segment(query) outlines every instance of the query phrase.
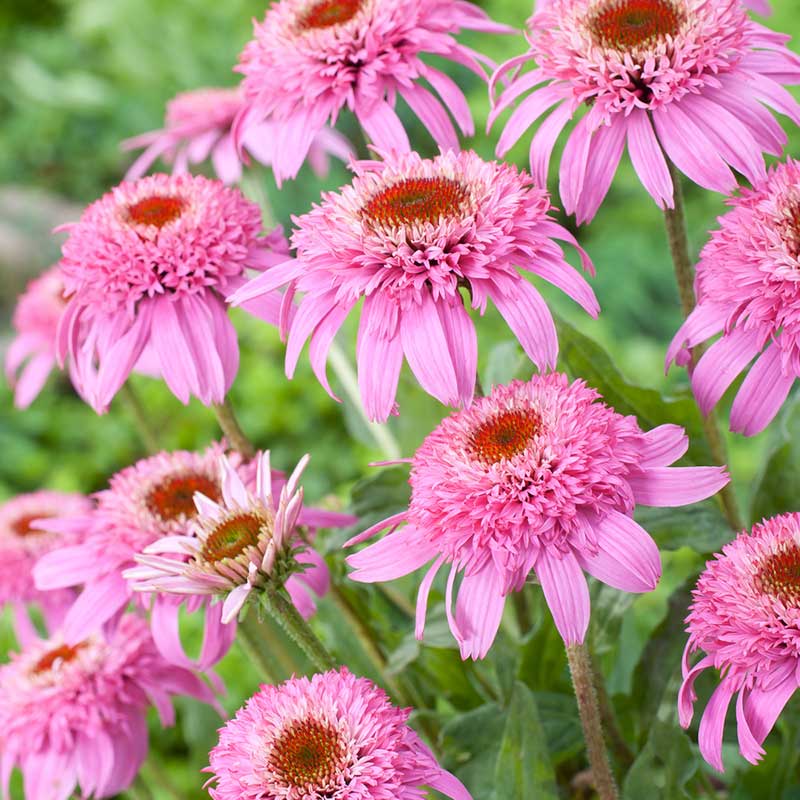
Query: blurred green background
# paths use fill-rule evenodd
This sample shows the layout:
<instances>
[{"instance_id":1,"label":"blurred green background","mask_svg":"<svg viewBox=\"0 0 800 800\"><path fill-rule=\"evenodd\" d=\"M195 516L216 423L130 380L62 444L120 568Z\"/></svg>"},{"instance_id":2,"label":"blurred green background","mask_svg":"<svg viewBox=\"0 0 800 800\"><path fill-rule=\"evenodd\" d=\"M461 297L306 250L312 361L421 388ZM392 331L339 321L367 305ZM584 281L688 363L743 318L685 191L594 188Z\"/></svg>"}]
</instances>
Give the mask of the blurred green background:
<instances>
[{"instance_id":1,"label":"blurred green background","mask_svg":"<svg viewBox=\"0 0 800 800\"><path fill-rule=\"evenodd\" d=\"M77 217L82 207L119 181L131 159L118 148L123 138L161 126L165 102L180 90L236 83L232 67L251 30L251 18L263 16L264 1L158 0L3 0L0 10L0 349L10 341L9 323L16 296L28 280L57 259L60 238L48 234L53 226ZM593 284L604 312L595 323L550 286L543 294L566 322L561 330L566 369L580 372L604 390L625 385L604 353L580 336L584 334L605 348L627 382L667 394L669 408L685 408L686 373L663 374L663 353L681 318L660 212L643 190L625 157L607 199L593 223L576 233L598 268ZM367 463L382 455L354 408L333 402L318 385L304 359L291 383L283 377L283 348L276 331L234 311L241 335L242 367L232 394L243 426L259 445L271 447L277 467L290 468L306 450L312 453L305 494L313 501L349 505L354 484L360 512L377 514L382 509L369 503L372 489L356 482L372 472ZM28 412L14 411L9 387L0 384L0 499L45 486L89 492L101 488L110 474L144 454L123 404L99 419L75 397L66 381L54 378ZM673 547L667 547L665 581L660 591L617 610L601 591L611 610L600 618L599 649L613 694L626 706L648 635L667 617L667 598L703 563L686 532L673 533ZM186 703L177 732L155 734L162 764L181 797L200 797L198 774L217 724L206 712ZM200 447L218 434L211 412L194 402L186 409L156 381L133 379L154 425L162 432L164 448ZM276 219L288 226L291 214L304 212L321 191L347 182L347 172L338 164L324 181L305 170L279 193L267 170L252 171L247 191L267 194ZM782 446L793 419L787 416L754 440L730 439L731 465L736 485L746 505L763 486L765 455ZM497 314L490 310L479 324L484 385L530 371ZM401 416L389 424L404 454L410 454L444 412L404 374L400 390ZM559 677L547 679L542 665L527 673L530 687L542 691L538 709L554 708L555 722L545 713L544 726L558 722L559 704L542 689L558 690L564 668L546 625L527 643L528 662L549 642ZM696 253L724 206L720 197L686 185L691 245ZM231 682L227 707L234 710L258 683L254 669L235 651L221 668ZM485 0L481 3L495 19L520 27L530 12L530 0ZM451 70L468 94L481 133L489 110L485 86L465 72ZM468 36L466 40L499 61L524 50L524 40ZM795 0L774 0L776 11L766 24L800 38L800 21ZM433 625L433 646L426 656L431 674L446 674L454 651ZM447 696L448 707L485 715L473 724L489 724L473 679L465 680L461 702ZM404 658L416 659L403 627L386 611L385 626ZM432 142L410 115L404 115L421 152L433 153ZM467 144L491 158L499 128ZM646 727L631 710L630 735L648 743ZM393 497L402 492L403 477L389 477L382 488ZM791 126L789 154L800 155L800 133ZM351 324L340 338L346 352L351 353L355 327ZM508 157L526 165L527 138ZM568 737L571 722L561 720L566 729L548 729L548 737ZM655 393L640 392L641 403L662 403ZM737 786L736 798L767 797ZM566 765L578 752L566 742L562 755ZM713 536L695 548L707 552L719 545ZM352 121L343 117L344 132L356 133ZM756 511L772 508L757 495ZM327 544L333 553L340 538Z\"/></svg>"}]
</instances>

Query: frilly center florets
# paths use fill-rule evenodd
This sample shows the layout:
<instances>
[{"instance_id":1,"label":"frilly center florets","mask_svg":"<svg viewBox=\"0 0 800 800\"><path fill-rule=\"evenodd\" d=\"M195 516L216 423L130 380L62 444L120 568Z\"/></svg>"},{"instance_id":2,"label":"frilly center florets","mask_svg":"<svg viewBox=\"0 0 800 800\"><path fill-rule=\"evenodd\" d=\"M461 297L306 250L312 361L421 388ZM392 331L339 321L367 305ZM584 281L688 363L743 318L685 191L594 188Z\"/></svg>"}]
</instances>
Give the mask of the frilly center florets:
<instances>
[{"instance_id":1,"label":"frilly center florets","mask_svg":"<svg viewBox=\"0 0 800 800\"><path fill-rule=\"evenodd\" d=\"M770 554L765 558L756 575L755 584L759 591L789 606L800 606L800 545L790 544L777 552Z\"/></svg>"},{"instance_id":2,"label":"frilly center florets","mask_svg":"<svg viewBox=\"0 0 800 800\"><path fill-rule=\"evenodd\" d=\"M348 22L356 15L361 8L363 0L318 0L308 7L298 16L297 27L301 31L327 28Z\"/></svg>"},{"instance_id":3,"label":"frilly center florets","mask_svg":"<svg viewBox=\"0 0 800 800\"><path fill-rule=\"evenodd\" d=\"M269 765L279 778L290 786L316 792L323 792L334 789L336 779L343 766L343 760L346 754L346 746L339 732L328 723L313 719L302 719L294 722L285 729L276 740L269 755Z\"/></svg>"},{"instance_id":4,"label":"frilly center florets","mask_svg":"<svg viewBox=\"0 0 800 800\"><path fill-rule=\"evenodd\" d=\"M23 538L41 535L46 532L31 527L34 521L47 518L51 518L56 515L50 513L36 513L20 516L11 523L12 532L18 537Z\"/></svg>"},{"instance_id":5,"label":"frilly center florets","mask_svg":"<svg viewBox=\"0 0 800 800\"><path fill-rule=\"evenodd\" d=\"M83 649L87 646L86 643L80 643L74 646L63 644L48 651L32 666L31 673L34 675L40 675L50 671L64 664L72 662Z\"/></svg>"},{"instance_id":6,"label":"frilly center florets","mask_svg":"<svg viewBox=\"0 0 800 800\"><path fill-rule=\"evenodd\" d=\"M603 47L621 50L628 50L647 46L679 34L685 15L682 9L672 0L605 0L592 14L588 26L596 42Z\"/></svg>"},{"instance_id":7,"label":"frilly center florets","mask_svg":"<svg viewBox=\"0 0 800 800\"><path fill-rule=\"evenodd\" d=\"M145 499L145 503L149 511L165 522L183 519L190 519L195 517L197 512L194 502L194 493L199 492L212 500L217 501L221 498L221 491L218 482L201 473L190 473L169 476L151 489Z\"/></svg>"},{"instance_id":8,"label":"frilly center florets","mask_svg":"<svg viewBox=\"0 0 800 800\"><path fill-rule=\"evenodd\" d=\"M437 224L442 218L456 217L460 214L469 195L468 189L456 180L443 177L422 177L405 179L383 189L369 200L363 207L363 214L372 222L381 226L394 227L419 223Z\"/></svg>"},{"instance_id":9,"label":"frilly center florets","mask_svg":"<svg viewBox=\"0 0 800 800\"><path fill-rule=\"evenodd\" d=\"M540 432L542 423L541 417L534 411L510 410L496 415L483 423L476 429L469 439L468 448L471 456L477 460L487 464L493 464L505 459L509 459L525 451L535 435Z\"/></svg>"},{"instance_id":10,"label":"frilly center florets","mask_svg":"<svg viewBox=\"0 0 800 800\"><path fill-rule=\"evenodd\" d=\"M207 563L217 563L225 559L234 559L241 555L250 547L258 546L260 535L270 526L267 517L254 511L239 513L220 522L208 536L199 555L199 559Z\"/></svg>"},{"instance_id":11,"label":"frilly center florets","mask_svg":"<svg viewBox=\"0 0 800 800\"><path fill-rule=\"evenodd\" d=\"M160 229L181 217L187 203L181 198L176 196L157 196L146 197L133 204L129 205L126 210L126 217L129 222L139 225L155 226Z\"/></svg>"}]
</instances>

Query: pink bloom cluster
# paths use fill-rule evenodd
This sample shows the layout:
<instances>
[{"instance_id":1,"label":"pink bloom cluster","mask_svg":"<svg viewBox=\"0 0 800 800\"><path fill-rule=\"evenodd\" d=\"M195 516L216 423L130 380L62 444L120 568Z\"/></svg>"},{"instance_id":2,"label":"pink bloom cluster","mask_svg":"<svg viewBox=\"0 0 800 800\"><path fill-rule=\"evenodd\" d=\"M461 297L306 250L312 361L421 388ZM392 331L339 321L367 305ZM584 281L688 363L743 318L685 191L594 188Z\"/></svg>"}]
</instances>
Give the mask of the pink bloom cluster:
<instances>
[{"instance_id":1,"label":"pink bloom cluster","mask_svg":"<svg viewBox=\"0 0 800 800\"><path fill-rule=\"evenodd\" d=\"M6 798L10 773L16 764L23 771L25 800L65 800L79 790L82 797L109 798L129 787L146 756L148 741L146 710L151 703L158 709L163 724L168 725L175 721L170 695L187 695L208 703L214 700L209 688L190 672L167 663L156 651L143 620L129 614L122 618L113 636L107 639L95 634L70 647L57 635L46 641L33 642L0 669L0 790Z\"/></svg>"},{"instance_id":2,"label":"pink bloom cluster","mask_svg":"<svg viewBox=\"0 0 800 800\"><path fill-rule=\"evenodd\" d=\"M357 174L352 184L323 197L323 203L298 219L293 238L297 258L263 272L231 298L234 304L258 298L288 284L287 300L299 291L304 294L289 330L286 360L287 375L292 375L305 342L310 338L310 360L316 375L330 394L325 368L331 342L351 310L363 298L357 348L358 379L363 403L369 418L383 422L394 410L397 385L404 356L423 389L447 405L467 405L473 396L477 365L477 336L460 291L467 291L473 307L483 313L491 298L531 359L542 369L555 367L558 347L553 318L537 289L517 272L519 267L559 287L594 317L600 312L594 293L580 274L564 260L564 253L554 240L567 241L578 249L584 268L592 272L591 263L569 232L550 218L551 205L547 193L513 166L484 161L473 152L447 152L431 160L413 153L355 165Z\"/></svg>"},{"instance_id":3,"label":"pink bloom cluster","mask_svg":"<svg viewBox=\"0 0 800 800\"><path fill-rule=\"evenodd\" d=\"M687 623L689 634L683 665L683 683L679 696L680 722L686 728L691 723L695 698L694 683L703 670L714 668L720 671L720 682L705 708L699 727L699 746L704 758L718 770L723 771L721 752L724 723L732 698L736 694L736 715L740 753L751 763L757 763L764 754L763 743L785 705L798 687L800 669L800 514L792 513L768 519L741 534L708 564L698 581ZM692 667L689 663L690 653L704 651L703 657Z\"/></svg>"},{"instance_id":4,"label":"pink bloom cluster","mask_svg":"<svg viewBox=\"0 0 800 800\"><path fill-rule=\"evenodd\" d=\"M800 184L800 162L789 160L772 168L767 178L728 202L732 209L719 219L720 225L702 251L695 282L698 304L676 334L667 354L667 366L674 360L686 361L686 350L722 332L722 336L703 354L692 374L692 386L702 412L709 413L735 379L756 358L736 396L730 413L731 430L753 436L765 428L778 412L800 372Z\"/></svg>"},{"instance_id":5,"label":"pink bloom cluster","mask_svg":"<svg viewBox=\"0 0 800 800\"><path fill-rule=\"evenodd\" d=\"M492 81L531 61L537 66L530 71L515 75L494 109L490 122L527 92L533 91L515 108L498 142L497 155L504 155L534 123L547 115L530 142L531 169L539 184L545 185L551 154L560 133L582 108L586 109L567 139L560 167L560 194L567 213L575 213L579 223L592 219L606 195L626 145L639 179L661 207L673 207L673 184L666 158L698 185L727 194L737 186L733 168L753 182L764 177L764 152L780 155L787 137L764 104L800 124L800 107L782 85L800 83L800 58L785 47L787 37L769 30L749 19L739 0L550 0L529 22L529 53L506 61Z\"/></svg>"},{"instance_id":6,"label":"pink bloom cluster","mask_svg":"<svg viewBox=\"0 0 800 800\"><path fill-rule=\"evenodd\" d=\"M485 78L481 63L494 65L453 37L463 29L494 33L509 33L513 30L492 22L479 7L462 0L282 0L271 5L263 22L255 25L255 37L244 49L237 69L244 75L242 85L246 101L234 126L234 134L242 145L247 145L249 128L265 119L275 123L273 170L277 180L295 176L316 136L329 123L334 125L341 109L348 106L374 144L382 150L409 151L409 141L395 108L398 93L444 149L458 149L458 136L449 115L453 117L464 135L471 136L474 127L467 101L458 85L445 73L421 60L420 54L431 54L463 65ZM425 80L436 94L423 85Z\"/></svg>"},{"instance_id":7,"label":"pink bloom cluster","mask_svg":"<svg viewBox=\"0 0 800 800\"><path fill-rule=\"evenodd\" d=\"M97 412L104 412L146 348L150 346L169 389L185 404L193 394L207 404L222 401L238 370L238 343L223 297L245 283L245 268L261 270L285 259L286 245L279 231L262 238L260 210L236 191L206 178L185 175L156 175L120 185L87 208L78 222L65 227L69 232L60 266L69 301L59 326L57 353L62 362L69 355L75 385ZM277 317L277 300L271 297L248 309L274 321Z\"/></svg>"},{"instance_id":8,"label":"pink bloom cluster","mask_svg":"<svg viewBox=\"0 0 800 800\"><path fill-rule=\"evenodd\" d=\"M211 796L214 800L381 800L423 800L423 786L434 788L453 800L472 800L464 785L437 764L434 756L407 724L408 711L393 707L385 693L365 678L356 678L344 668L305 678L293 678L276 687L264 685L221 731L219 744L210 752Z\"/></svg>"},{"instance_id":9,"label":"pink bloom cluster","mask_svg":"<svg viewBox=\"0 0 800 800\"><path fill-rule=\"evenodd\" d=\"M372 582L396 579L434 561L419 588L416 634L423 635L428 596L437 571L449 564L445 607L450 627L460 646L462 658L484 658L497 634L507 593L521 590L532 570L537 576L560 633L567 644L582 642L589 622L590 600L584 572L622 591L641 592L653 590L662 572L656 542L631 518L635 506L681 506L712 496L729 481L724 469L716 467L668 467L688 449L688 439L680 426L664 425L644 434L633 416L623 416L598 401L599 395L579 380L571 384L563 374L555 373L494 388L488 397L476 399L470 407L445 419L425 440L412 459L410 482L412 493L409 509L379 523L347 543L357 543L388 527L389 535L347 559L354 580ZM452 605L456 577L463 573L454 611Z\"/></svg>"},{"instance_id":10,"label":"pink bloom cluster","mask_svg":"<svg viewBox=\"0 0 800 800\"><path fill-rule=\"evenodd\" d=\"M168 102L164 129L139 135L123 142L124 149L146 148L127 171L126 180L135 180L145 174L159 157L173 164L175 173L186 172L190 165L201 163L210 157L216 176L226 184L238 183L242 174L242 165L233 140L232 125L242 106L244 95L238 88L205 88L179 94ZM327 175L330 155L345 161L352 155L352 148L341 134L326 127L321 129L311 142L308 154L309 164L317 175ZM242 140L242 148L265 166L272 166L275 159L274 142L278 134L277 128L273 123L262 122L248 128Z\"/></svg>"}]
</instances>

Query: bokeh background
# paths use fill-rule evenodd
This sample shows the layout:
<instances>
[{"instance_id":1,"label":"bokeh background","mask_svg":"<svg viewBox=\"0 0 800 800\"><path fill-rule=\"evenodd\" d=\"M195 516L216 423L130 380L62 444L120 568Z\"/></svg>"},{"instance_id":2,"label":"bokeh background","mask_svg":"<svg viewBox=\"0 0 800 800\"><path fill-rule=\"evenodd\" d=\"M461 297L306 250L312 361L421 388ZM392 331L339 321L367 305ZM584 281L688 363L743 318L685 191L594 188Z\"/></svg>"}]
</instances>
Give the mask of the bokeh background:
<instances>
[{"instance_id":1,"label":"bokeh background","mask_svg":"<svg viewBox=\"0 0 800 800\"><path fill-rule=\"evenodd\" d=\"M264 15L264 0L113 0L2 0L0 14L0 354L8 344L13 303L26 282L57 260L61 238L50 234L52 227L78 217L82 207L119 181L132 158L118 147L123 138L161 126L165 102L177 92L204 86L235 85L234 62L250 34L252 18ZM687 400L684 371L663 375L663 351L682 319L660 214L637 180L626 158L594 223L576 232L598 269L593 283L604 313L594 323L554 289L544 294L564 320L561 347L571 354L566 367L624 394L626 381L662 393L640 393L644 401L679 406ZM241 336L242 368L232 394L244 427L260 445L272 448L275 465L288 469L307 450L314 457L306 476L307 496L315 501L356 506L364 515L381 511L369 462L381 454L354 408L334 403L319 386L303 359L293 382L283 376L283 348L276 331L234 311ZM8 387L0 381L0 499L44 487L90 492L101 488L110 474L144 454L130 416L122 404L100 419L77 399L66 380L53 378L29 411L15 411ZM690 548L691 536L672 522L674 545L665 557L665 581L658 593L619 608L615 598L599 598L597 648L616 704L636 706L634 690L652 669L674 673L675 663L641 662L648 636L668 619L668 596L696 572L703 560ZM148 768L164 797L202 798L200 771L218 723L211 713L186 703L174 732L153 731L158 756ZM563 667L558 647L548 639L546 613L533 648L551 654L552 679L546 662L519 673L537 693L553 761L562 772L572 769L577 752L574 724L558 696ZM218 434L211 412L194 402L185 408L157 381L133 378L166 448L201 447ZM291 214L302 213L324 191L348 181L345 168L337 164L322 181L306 169L279 192L267 170L253 169L244 190L268 200L275 220L289 226ZM757 515L766 472L765 459L792 434L786 416L759 437L729 441L736 489ZM498 316L490 310L479 325L484 386L530 370ZM483 746L465 733L475 726L492 731L477 685L488 678L451 678L449 692L462 692L461 701L442 696L449 709L485 716L453 723L451 732L467 754L461 766L474 782L484 765L474 759ZM444 412L404 374L400 394L402 415L389 423L405 454L409 454ZM800 786L793 777L794 761L743 771L731 798L799 798ZM691 246L696 253L724 207L721 197L686 186ZM499 130L483 134L488 105L485 86L467 72L454 72L470 98L480 134L467 145L491 158ZM246 660L234 651L221 668L231 690L226 705L232 710L255 689L258 678ZM530 12L530 0L483 0L493 18L521 27ZM394 667L401 669L419 657L402 624L387 612L383 623L399 648ZM454 658L450 641L433 626L427 669L445 675ZM800 39L796 0L773 0L776 11L766 24ZM498 61L524 50L524 39L471 39ZM402 500L404 476L391 472L378 479L377 491ZM642 746L650 746L644 723L633 711L621 723ZM433 152L429 135L408 115L413 140L422 152ZM641 768L670 798L694 794L670 794L669 775L658 785L655 767ZM789 153L800 156L800 133L788 123ZM697 752L678 748L673 773ZM526 165L527 140L508 157ZM719 544L711 533L696 549L709 551ZM346 352L352 352L353 328L341 336ZM7 631L2 634L0 658L12 643ZM496 667L486 666L489 679L503 681ZM351 120L343 117L343 131L356 134ZM786 497L799 478L787 477ZM326 544L333 554L339 540Z\"/></svg>"}]
</instances>

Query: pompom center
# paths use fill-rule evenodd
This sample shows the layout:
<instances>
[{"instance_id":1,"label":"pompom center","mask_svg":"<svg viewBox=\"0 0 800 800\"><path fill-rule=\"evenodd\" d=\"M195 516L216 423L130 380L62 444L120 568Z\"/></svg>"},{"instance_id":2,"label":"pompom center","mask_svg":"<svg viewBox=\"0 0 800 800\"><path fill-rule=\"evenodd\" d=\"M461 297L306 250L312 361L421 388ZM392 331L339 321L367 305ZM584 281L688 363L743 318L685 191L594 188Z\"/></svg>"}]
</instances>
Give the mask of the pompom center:
<instances>
[{"instance_id":1,"label":"pompom center","mask_svg":"<svg viewBox=\"0 0 800 800\"><path fill-rule=\"evenodd\" d=\"M589 28L596 42L602 46L622 50L626 50L652 44L667 37L678 35L685 15L673 0L606 0L594 12L589 21Z\"/></svg>"},{"instance_id":2,"label":"pompom center","mask_svg":"<svg viewBox=\"0 0 800 800\"><path fill-rule=\"evenodd\" d=\"M333 783L337 773L341 770L346 748L341 736L331 725L322 721L311 719L304 719L294 722L282 731L273 746L269 758L271 767L280 778L291 786L315 791L323 791Z\"/></svg>"},{"instance_id":3,"label":"pompom center","mask_svg":"<svg viewBox=\"0 0 800 800\"><path fill-rule=\"evenodd\" d=\"M759 591L788 605L800 606L800 544L790 544L784 548L767 556L758 569L756 577L756 585Z\"/></svg>"},{"instance_id":4,"label":"pompom center","mask_svg":"<svg viewBox=\"0 0 800 800\"><path fill-rule=\"evenodd\" d=\"M127 207L127 218L129 222L140 225L154 226L160 229L179 218L185 209L185 202L182 198L175 196L164 196L157 195L146 197Z\"/></svg>"},{"instance_id":5,"label":"pompom center","mask_svg":"<svg viewBox=\"0 0 800 800\"><path fill-rule=\"evenodd\" d=\"M529 445L534 436L541 431L542 423L541 418L534 410L508 410L495 415L482 423L470 436L468 444L468 451L473 458L486 464L493 464L505 459L509 459L523 452Z\"/></svg>"},{"instance_id":6,"label":"pompom center","mask_svg":"<svg viewBox=\"0 0 800 800\"><path fill-rule=\"evenodd\" d=\"M82 649L87 646L84 642L74 646L63 644L45 653L35 664L32 669L33 675L39 675L50 671L57 666L68 663L74 660Z\"/></svg>"},{"instance_id":7,"label":"pompom center","mask_svg":"<svg viewBox=\"0 0 800 800\"><path fill-rule=\"evenodd\" d=\"M14 534L18 537L23 538L41 535L47 532L33 528L31 524L35 521L54 517L52 513L35 513L21 516L14 520L11 526Z\"/></svg>"},{"instance_id":8,"label":"pompom center","mask_svg":"<svg viewBox=\"0 0 800 800\"><path fill-rule=\"evenodd\" d=\"M385 188L370 199L363 207L363 214L372 222L383 226L394 227L426 222L436 224L443 218L455 216L460 213L468 196L468 190L458 181L443 177L425 177L421 178L407 178Z\"/></svg>"},{"instance_id":9,"label":"pompom center","mask_svg":"<svg viewBox=\"0 0 800 800\"><path fill-rule=\"evenodd\" d=\"M323 29L348 22L357 14L361 7L363 0L316 0L298 16L297 27L301 30Z\"/></svg>"},{"instance_id":10,"label":"pompom center","mask_svg":"<svg viewBox=\"0 0 800 800\"><path fill-rule=\"evenodd\" d=\"M201 559L214 564L227 558L235 558L242 554L248 547L254 547L258 545L260 534L268 524L268 520L260 514L255 512L242 512L226 519L217 525L207 538L201 552Z\"/></svg>"},{"instance_id":11,"label":"pompom center","mask_svg":"<svg viewBox=\"0 0 800 800\"><path fill-rule=\"evenodd\" d=\"M214 501L219 501L221 494L219 484L207 476L201 473L172 475L166 478L150 490L145 500L148 510L165 522L169 522L180 519L190 519L196 515L196 508L194 502L194 493L199 492Z\"/></svg>"}]
</instances>

